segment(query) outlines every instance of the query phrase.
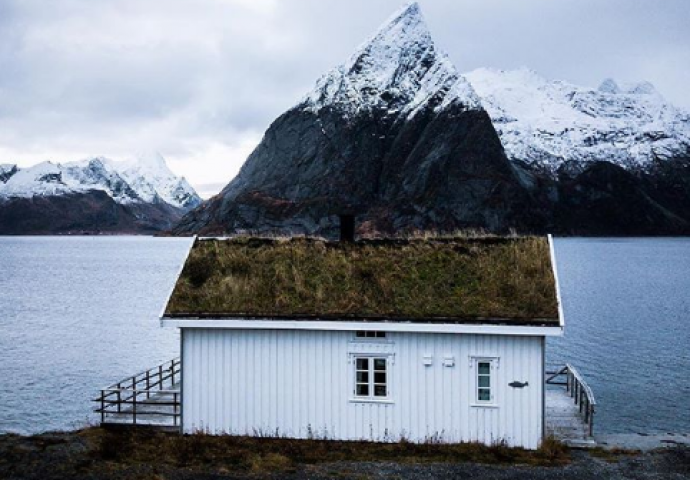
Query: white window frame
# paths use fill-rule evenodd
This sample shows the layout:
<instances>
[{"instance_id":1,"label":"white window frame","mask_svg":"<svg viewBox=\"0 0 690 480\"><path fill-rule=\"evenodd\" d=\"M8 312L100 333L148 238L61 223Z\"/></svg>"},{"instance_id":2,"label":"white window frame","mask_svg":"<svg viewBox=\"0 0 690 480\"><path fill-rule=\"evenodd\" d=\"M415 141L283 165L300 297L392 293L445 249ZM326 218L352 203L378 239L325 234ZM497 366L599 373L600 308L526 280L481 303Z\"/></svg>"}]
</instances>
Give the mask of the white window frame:
<instances>
[{"instance_id":1,"label":"white window frame","mask_svg":"<svg viewBox=\"0 0 690 480\"><path fill-rule=\"evenodd\" d=\"M353 333L354 341L357 342L388 342L388 336L387 332L383 331L358 330ZM359 336L360 333L364 333L364 336ZM367 335L372 335L370 336L366 336Z\"/></svg>"},{"instance_id":2,"label":"white window frame","mask_svg":"<svg viewBox=\"0 0 690 480\"><path fill-rule=\"evenodd\" d=\"M393 355L384 353L351 353L351 391L352 393L351 402L360 403L393 403L391 393L391 385L392 387L391 377L393 362ZM385 360L385 380L386 396L375 396L375 387L382 384L375 381L375 360ZM369 393L367 396L357 394L357 387L363 383L358 381L358 372L363 371L358 369L358 360L367 359L369 363L367 368L368 380L367 382Z\"/></svg>"},{"instance_id":3,"label":"white window frame","mask_svg":"<svg viewBox=\"0 0 690 480\"><path fill-rule=\"evenodd\" d=\"M478 407L496 407L499 405L497 395L498 372L500 366L499 357L471 357L470 365L473 371L472 373L473 379L472 383L473 387L473 406ZM487 375L480 373L480 364L488 363L490 367L488 376L489 380L489 387L480 386L480 377L486 377ZM490 397L489 400L480 399L480 390L488 389Z\"/></svg>"}]
</instances>

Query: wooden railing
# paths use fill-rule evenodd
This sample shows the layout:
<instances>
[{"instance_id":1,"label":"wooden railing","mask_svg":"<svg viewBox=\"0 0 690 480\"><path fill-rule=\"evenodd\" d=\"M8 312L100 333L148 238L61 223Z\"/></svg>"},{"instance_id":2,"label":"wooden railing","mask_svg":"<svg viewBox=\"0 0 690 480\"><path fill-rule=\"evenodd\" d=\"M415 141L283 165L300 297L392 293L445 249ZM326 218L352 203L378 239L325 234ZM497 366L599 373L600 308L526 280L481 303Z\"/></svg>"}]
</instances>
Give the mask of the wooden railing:
<instances>
[{"instance_id":1,"label":"wooden railing","mask_svg":"<svg viewBox=\"0 0 690 480\"><path fill-rule=\"evenodd\" d=\"M172 418L172 426L178 426L181 408L180 401L180 391L174 387L178 384L181 378L181 359L177 358L123 380L101 390L100 396L92 401L100 403L95 412L100 414L102 424L128 424L169 425ZM142 418L147 420L142 423ZM150 419L161 419L159 421Z\"/></svg>"},{"instance_id":2,"label":"wooden railing","mask_svg":"<svg viewBox=\"0 0 690 480\"><path fill-rule=\"evenodd\" d=\"M596 406L596 401L592 391L579 372L571 364L566 364L565 366L547 371L546 384L565 386L567 391L573 399L584 419L590 438L593 434L594 422L594 417ZM565 376L565 380L561 379Z\"/></svg>"}]
</instances>

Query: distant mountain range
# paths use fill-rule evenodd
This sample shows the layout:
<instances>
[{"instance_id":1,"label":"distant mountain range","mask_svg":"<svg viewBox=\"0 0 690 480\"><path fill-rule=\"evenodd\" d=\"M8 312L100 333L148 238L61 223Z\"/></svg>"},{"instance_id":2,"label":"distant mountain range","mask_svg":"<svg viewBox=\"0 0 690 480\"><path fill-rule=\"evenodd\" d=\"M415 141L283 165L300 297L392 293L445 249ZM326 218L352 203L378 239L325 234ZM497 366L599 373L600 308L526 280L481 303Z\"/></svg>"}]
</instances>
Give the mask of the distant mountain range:
<instances>
[{"instance_id":1,"label":"distant mountain range","mask_svg":"<svg viewBox=\"0 0 690 480\"><path fill-rule=\"evenodd\" d=\"M481 98L482 104L491 117L509 158L516 163L556 176L564 171L570 174L580 173L594 162L606 161L632 172L652 172L657 162L687 157L690 151L690 114L670 105L649 82L620 86L612 79L607 79L596 89L585 88L561 81L548 81L529 69L524 68L513 71L479 69L465 75Z\"/></svg>"},{"instance_id":2,"label":"distant mountain range","mask_svg":"<svg viewBox=\"0 0 690 480\"><path fill-rule=\"evenodd\" d=\"M274 121L235 179L218 195L187 214L173 230L176 234L220 234L246 231L334 235L339 212L357 214L359 234L385 234L417 230L448 231L475 227L502 233L510 231L586 235L627 235L690 234L690 116L666 102L648 82L624 87L608 79L596 90L557 81L548 81L525 69L509 72L481 69L463 76L435 46L417 3L402 8L344 64L325 74L301 102Z\"/></svg>"},{"instance_id":3,"label":"distant mountain range","mask_svg":"<svg viewBox=\"0 0 690 480\"><path fill-rule=\"evenodd\" d=\"M124 162L117 162L101 157L61 164L46 162L27 168L22 168L9 164L0 165L0 234L122 233L152 233L169 229L188 211L200 205L201 199L185 179L175 176L169 169L163 157L157 154L149 154Z\"/></svg>"},{"instance_id":4,"label":"distant mountain range","mask_svg":"<svg viewBox=\"0 0 690 480\"><path fill-rule=\"evenodd\" d=\"M504 233L509 231L582 235L690 235L690 114L669 104L648 82L625 86L608 79L597 88L580 87L566 82L546 80L527 68L513 71L481 69L462 75L435 45L417 3L409 4L395 14L343 64L326 73L299 103L274 121L239 173L218 195L203 203L188 183L172 174L160 155L145 156L127 164L100 158L61 165L45 163L26 169L0 164L0 233L149 232L168 230L181 235L195 233L217 235L246 232L261 233L336 235L338 213L356 214L359 234L388 234L424 230L447 231L472 228Z\"/></svg>"}]
</instances>

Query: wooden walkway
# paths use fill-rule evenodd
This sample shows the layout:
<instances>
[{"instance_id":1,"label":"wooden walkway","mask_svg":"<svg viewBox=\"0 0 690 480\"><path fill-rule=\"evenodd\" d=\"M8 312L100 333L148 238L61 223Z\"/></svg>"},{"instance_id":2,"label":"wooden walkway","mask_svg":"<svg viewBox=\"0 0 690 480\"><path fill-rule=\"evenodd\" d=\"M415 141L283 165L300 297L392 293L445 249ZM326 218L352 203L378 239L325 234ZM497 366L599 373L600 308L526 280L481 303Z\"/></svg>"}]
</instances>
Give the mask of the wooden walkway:
<instances>
[{"instance_id":1,"label":"wooden walkway","mask_svg":"<svg viewBox=\"0 0 690 480\"><path fill-rule=\"evenodd\" d=\"M580 412L578 407L565 389L553 389L547 388L545 397L546 401L546 425L547 435L551 435L567 444L575 446L593 444L593 439L589 436L587 426Z\"/></svg>"},{"instance_id":2,"label":"wooden walkway","mask_svg":"<svg viewBox=\"0 0 690 480\"><path fill-rule=\"evenodd\" d=\"M165 429L179 430L181 415L181 397L180 393L181 365L178 358L159 366L136 375L101 390L101 394L95 401L100 405L95 411L101 415L101 426L144 426Z\"/></svg>"},{"instance_id":3,"label":"wooden walkway","mask_svg":"<svg viewBox=\"0 0 690 480\"><path fill-rule=\"evenodd\" d=\"M570 364L559 369L553 370L547 376L545 386L545 416L547 435L551 435L569 445L585 447L597 445L593 437L593 428L595 408L596 404L592 391L576 370Z\"/></svg>"},{"instance_id":4,"label":"wooden walkway","mask_svg":"<svg viewBox=\"0 0 690 480\"><path fill-rule=\"evenodd\" d=\"M138 400L136 404L136 412L133 403L123 403L119 412L106 412L102 419L101 424L105 426L134 425L140 426L155 427L167 430L179 430L180 406L180 391L179 384L175 384L166 390L160 391L153 391L147 399Z\"/></svg>"}]
</instances>

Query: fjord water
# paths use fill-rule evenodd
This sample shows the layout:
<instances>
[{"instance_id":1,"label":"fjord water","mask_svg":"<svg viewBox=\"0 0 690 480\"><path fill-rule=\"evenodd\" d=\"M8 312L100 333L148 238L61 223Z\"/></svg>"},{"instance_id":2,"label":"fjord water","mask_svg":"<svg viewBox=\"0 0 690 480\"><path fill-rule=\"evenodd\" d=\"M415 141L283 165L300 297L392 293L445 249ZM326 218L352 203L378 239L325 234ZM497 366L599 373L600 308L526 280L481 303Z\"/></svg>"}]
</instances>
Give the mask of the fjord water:
<instances>
[{"instance_id":1,"label":"fjord water","mask_svg":"<svg viewBox=\"0 0 690 480\"><path fill-rule=\"evenodd\" d=\"M89 413L95 404L90 402L101 388L177 356L179 349L179 337L175 329L161 329L157 319L175 280L191 240L137 237L0 237L0 430L24 433L79 427L96 418Z\"/></svg>"},{"instance_id":2,"label":"fjord water","mask_svg":"<svg viewBox=\"0 0 690 480\"><path fill-rule=\"evenodd\" d=\"M547 340L547 363L569 361L581 371L592 388L599 406L595 419L597 431L604 433L690 433L690 297L690 238L648 238L644 239L556 239L555 246L566 326L564 338Z\"/></svg>"},{"instance_id":3,"label":"fjord water","mask_svg":"<svg viewBox=\"0 0 690 480\"><path fill-rule=\"evenodd\" d=\"M0 237L0 432L28 433L79 427L94 419L91 402L100 388L178 355L179 337L175 330L160 328L157 319L186 254L190 240L136 237ZM690 432L690 382L686 379L690 366L690 239L557 239L556 248L567 325L565 338L548 340L547 363L568 361L577 366L589 381L600 405L596 417L596 431L609 433L658 432Z\"/></svg>"}]
</instances>

